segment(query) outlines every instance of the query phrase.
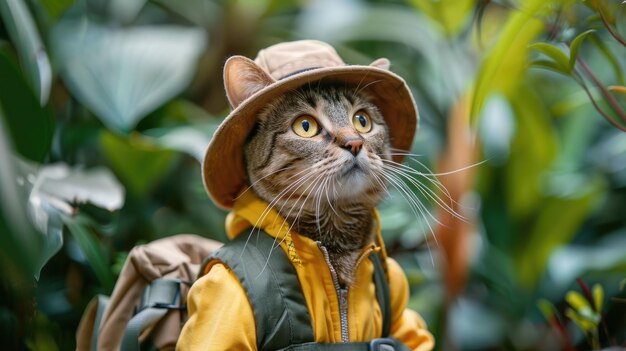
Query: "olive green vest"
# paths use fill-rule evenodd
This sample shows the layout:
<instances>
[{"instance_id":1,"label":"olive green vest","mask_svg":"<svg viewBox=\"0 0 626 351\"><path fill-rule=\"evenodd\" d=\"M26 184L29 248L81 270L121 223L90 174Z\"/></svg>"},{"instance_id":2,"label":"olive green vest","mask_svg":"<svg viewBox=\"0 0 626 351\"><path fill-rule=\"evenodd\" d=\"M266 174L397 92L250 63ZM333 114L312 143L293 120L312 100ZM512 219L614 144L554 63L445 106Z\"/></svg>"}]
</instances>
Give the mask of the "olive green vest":
<instances>
[{"instance_id":1,"label":"olive green vest","mask_svg":"<svg viewBox=\"0 0 626 351\"><path fill-rule=\"evenodd\" d=\"M255 319L258 350L290 350L305 351L324 350L369 351L404 351L409 349L397 340L389 337L391 318L391 310L388 284L379 254L375 252L369 256L374 265L373 279L375 284L377 300L383 315L383 331L381 337L368 342L360 342L325 344L315 342L311 320L305 299L295 270L285 253L271 236L258 230L253 236L240 235L206 258L201 273L209 261L218 260L224 263L235 273L246 293L252 307Z\"/></svg>"}]
</instances>

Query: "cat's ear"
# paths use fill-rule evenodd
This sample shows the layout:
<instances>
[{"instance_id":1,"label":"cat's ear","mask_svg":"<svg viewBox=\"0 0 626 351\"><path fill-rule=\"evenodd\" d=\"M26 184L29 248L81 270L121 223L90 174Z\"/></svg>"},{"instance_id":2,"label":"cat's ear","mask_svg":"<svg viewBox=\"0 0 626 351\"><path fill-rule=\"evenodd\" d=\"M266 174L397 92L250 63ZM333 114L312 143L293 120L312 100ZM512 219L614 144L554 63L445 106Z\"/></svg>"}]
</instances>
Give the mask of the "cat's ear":
<instances>
[{"instance_id":1,"label":"cat's ear","mask_svg":"<svg viewBox=\"0 0 626 351\"><path fill-rule=\"evenodd\" d=\"M390 62L388 59L384 58L379 58L370 64L370 66L371 66L386 70L389 70L390 66Z\"/></svg>"},{"instance_id":2,"label":"cat's ear","mask_svg":"<svg viewBox=\"0 0 626 351\"><path fill-rule=\"evenodd\" d=\"M227 97L232 107L235 108L253 94L270 84L274 83L274 80L253 61L243 56L232 56L226 62L224 68L224 82Z\"/></svg>"}]
</instances>

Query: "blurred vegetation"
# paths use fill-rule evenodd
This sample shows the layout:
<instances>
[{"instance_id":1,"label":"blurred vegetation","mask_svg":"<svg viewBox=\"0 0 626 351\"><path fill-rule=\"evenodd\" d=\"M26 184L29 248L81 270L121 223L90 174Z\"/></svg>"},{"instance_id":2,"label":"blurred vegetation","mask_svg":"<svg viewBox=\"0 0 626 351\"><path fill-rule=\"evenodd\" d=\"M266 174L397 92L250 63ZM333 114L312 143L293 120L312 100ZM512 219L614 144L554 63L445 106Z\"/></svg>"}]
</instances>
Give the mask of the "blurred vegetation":
<instances>
[{"instance_id":1,"label":"blurred vegetation","mask_svg":"<svg viewBox=\"0 0 626 351\"><path fill-rule=\"evenodd\" d=\"M224 59L233 53L253 57L259 49L281 41L314 38L332 43L347 63L366 64L379 57L389 57L394 71L406 78L418 102L422 121L412 150L417 156L406 163L424 173L423 182L464 218L457 218L409 183L433 215L418 215L397 192L380 207L389 252L404 266L412 286L410 305L425 316L441 350L580 350L608 348L626 343L626 112L626 6L621 1L525 0L289 1L159 0L1 0L0 7L0 333L6 349L74 350L74 332L86 303L97 293L110 293L128 251L136 244L187 231L224 241L224 212L212 205L202 186L199 161L214 129L228 112L220 77ZM432 169L448 192L439 189L426 169Z\"/></svg>"}]
</instances>

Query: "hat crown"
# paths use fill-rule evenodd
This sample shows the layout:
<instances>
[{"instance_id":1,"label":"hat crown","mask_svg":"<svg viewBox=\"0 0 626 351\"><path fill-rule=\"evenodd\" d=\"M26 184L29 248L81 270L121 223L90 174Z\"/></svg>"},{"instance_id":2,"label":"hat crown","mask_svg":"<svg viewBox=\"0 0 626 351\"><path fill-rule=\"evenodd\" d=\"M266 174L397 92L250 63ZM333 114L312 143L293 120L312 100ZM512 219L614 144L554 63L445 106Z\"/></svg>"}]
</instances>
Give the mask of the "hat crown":
<instances>
[{"instance_id":1,"label":"hat crown","mask_svg":"<svg viewBox=\"0 0 626 351\"><path fill-rule=\"evenodd\" d=\"M313 69L340 66L344 66L345 64L333 47L326 43L315 40L302 40L300 41L286 42L271 46L260 51L255 59L255 63L272 77L273 79L278 80L297 73Z\"/></svg>"}]
</instances>

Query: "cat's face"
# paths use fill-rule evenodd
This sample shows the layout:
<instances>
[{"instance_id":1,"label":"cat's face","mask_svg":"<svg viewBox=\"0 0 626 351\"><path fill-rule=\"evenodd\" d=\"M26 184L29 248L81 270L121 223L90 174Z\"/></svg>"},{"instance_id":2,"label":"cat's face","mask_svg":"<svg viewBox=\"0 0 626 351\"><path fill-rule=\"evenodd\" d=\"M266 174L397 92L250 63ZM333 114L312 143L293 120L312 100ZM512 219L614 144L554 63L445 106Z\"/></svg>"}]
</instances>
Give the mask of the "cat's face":
<instances>
[{"instance_id":1,"label":"cat's face","mask_svg":"<svg viewBox=\"0 0 626 351\"><path fill-rule=\"evenodd\" d=\"M297 211L313 211L321 206L338 206L358 203L368 206L376 206L385 191L382 158L389 159L389 138L386 124L378 109L361 93L355 88L335 85L306 86L283 96L265 109L258 117L259 123L245 145L245 160L250 183L259 196L273 205L286 217L297 216Z\"/></svg>"}]
</instances>

